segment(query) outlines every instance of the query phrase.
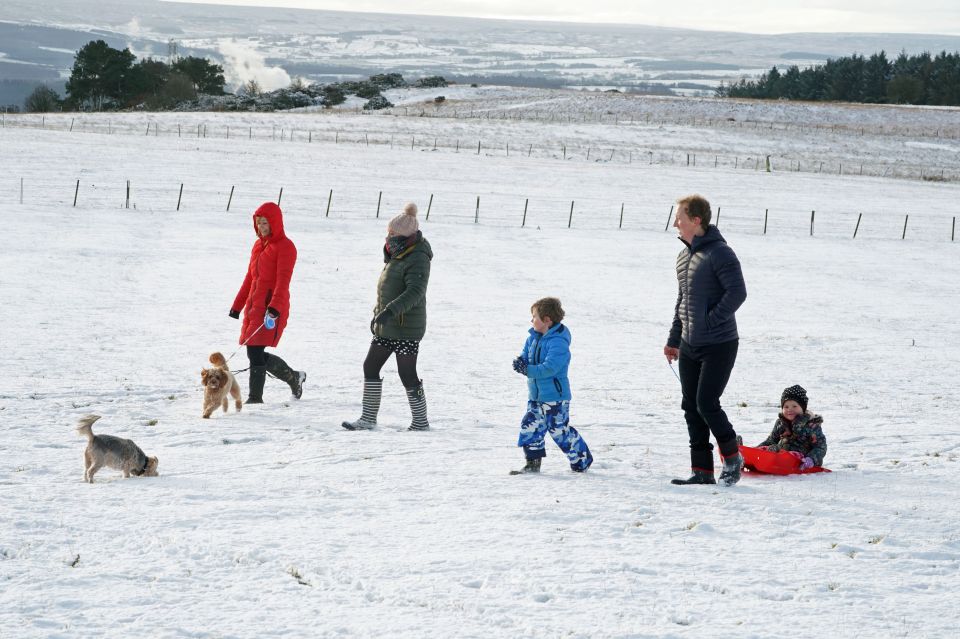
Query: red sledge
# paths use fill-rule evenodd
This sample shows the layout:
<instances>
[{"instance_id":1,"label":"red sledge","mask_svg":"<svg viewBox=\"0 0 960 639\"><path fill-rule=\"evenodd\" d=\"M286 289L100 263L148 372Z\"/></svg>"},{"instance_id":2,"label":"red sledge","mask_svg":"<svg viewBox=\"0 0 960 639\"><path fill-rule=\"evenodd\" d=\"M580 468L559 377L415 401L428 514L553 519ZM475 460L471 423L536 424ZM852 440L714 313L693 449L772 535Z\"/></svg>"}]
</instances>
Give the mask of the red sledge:
<instances>
[{"instance_id":1,"label":"red sledge","mask_svg":"<svg viewBox=\"0 0 960 639\"><path fill-rule=\"evenodd\" d=\"M806 474L824 472L832 472L828 469L817 465L804 470L800 469L801 461L787 451L772 452L767 450L740 445L739 450L744 460L745 469L752 472L778 475L801 474Z\"/></svg>"}]
</instances>

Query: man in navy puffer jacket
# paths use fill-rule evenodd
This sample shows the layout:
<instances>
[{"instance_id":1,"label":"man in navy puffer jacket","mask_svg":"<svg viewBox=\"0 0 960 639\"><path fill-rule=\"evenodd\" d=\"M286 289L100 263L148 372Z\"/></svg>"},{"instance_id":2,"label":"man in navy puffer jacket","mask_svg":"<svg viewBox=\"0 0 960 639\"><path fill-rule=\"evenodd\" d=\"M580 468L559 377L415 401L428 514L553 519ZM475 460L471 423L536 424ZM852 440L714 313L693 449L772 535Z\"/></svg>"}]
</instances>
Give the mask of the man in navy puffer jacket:
<instances>
[{"instance_id":1,"label":"man in navy puffer jacket","mask_svg":"<svg viewBox=\"0 0 960 639\"><path fill-rule=\"evenodd\" d=\"M715 438L723 461L720 483L730 486L739 481L743 460L739 453L735 431L719 402L736 360L739 338L734 314L746 299L746 289L739 260L715 225L710 225L711 211L709 202L700 196L694 195L679 200L674 225L685 245L677 257L678 296L673 321L667 343L663 350L669 363L678 359L683 398L682 406L689 433L692 475L689 479L673 479L674 484L715 484L712 434Z\"/></svg>"}]
</instances>

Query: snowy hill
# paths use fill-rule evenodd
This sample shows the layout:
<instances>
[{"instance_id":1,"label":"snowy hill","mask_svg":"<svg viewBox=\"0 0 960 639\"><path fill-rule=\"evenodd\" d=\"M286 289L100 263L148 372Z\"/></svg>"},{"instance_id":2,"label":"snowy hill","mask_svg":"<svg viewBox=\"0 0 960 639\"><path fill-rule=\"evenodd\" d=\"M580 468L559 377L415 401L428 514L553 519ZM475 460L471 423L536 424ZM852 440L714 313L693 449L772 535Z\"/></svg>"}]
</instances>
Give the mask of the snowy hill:
<instances>
[{"instance_id":1,"label":"snowy hill","mask_svg":"<svg viewBox=\"0 0 960 639\"><path fill-rule=\"evenodd\" d=\"M720 634L744 637L951 637L956 626L951 603L960 584L957 490L960 435L952 425L960 338L951 283L960 278L959 245L949 237L960 189L955 181L743 166L744 153L782 147L791 159L859 152L865 165L944 163L956 154L957 138L920 136L939 127L939 110L888 110L862 119L863 134L843 108L733 112L734 121L767 122L767 127L732 126L697 100L672 103L685 114L664 124L638 114L673 112L653 100L622 106L635 121L568 106L547 115L508 119L502 99L489 117L432 117L338 113L6 116L0 128L0 190L6 243L0 257L7 370L0 400L0 636L307 637L676 637ZM663 228L675 199L696 190L719 207L719 226L742 260L749 297L739 314L741 352L723 403L746 442L759 442L771 428L781 388L800 382L825 422L831 475L745 478L733 489L673 487L668 480L688 472L679 385L661 354L676 299L676 234ZM268 379L265 404L201 420L200 370L211 350L235 351L239 325L226 314L243 275L253 237L250 214L259 203L279 197L289 235L298 246L290 323L277 352L309 375L303 400L292 402L281 383ZM409 412L392 362L387 364L379 429L350 433L338 425L359 415L362 374L386 222L407 199L420 203L423 229L435 251L428 297L429 324L420 359L432 431L408 433ZM523 455L514 445L527 391L510 366L527 332L530 302L548 293L562 297L573 336L572 417L598 460L586 475L573 474L551 447L541 476L510 477ZM160 462L158 479L127 479L104 469L93 486L81 482L83 441L72 431L79 415L103 414L94 431L131 438ZM685 153L715 144L738 162L684 162ZM660 149L657 162L630 161L628 149ZM553 100L550 94L516 94L514 104Z\"/></svg>"}]
</instances>

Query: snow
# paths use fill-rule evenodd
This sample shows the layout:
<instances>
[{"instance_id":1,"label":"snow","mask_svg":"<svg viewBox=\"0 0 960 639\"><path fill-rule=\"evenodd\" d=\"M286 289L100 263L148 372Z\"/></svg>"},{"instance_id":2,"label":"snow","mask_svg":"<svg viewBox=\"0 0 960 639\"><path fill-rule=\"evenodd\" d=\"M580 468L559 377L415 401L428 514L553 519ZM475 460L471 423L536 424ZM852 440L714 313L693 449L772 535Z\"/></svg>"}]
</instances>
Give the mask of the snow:
<instances>
[{"instance_id":1,"label":"snow","mask_svg":"<svg viewBox=\"0 0 960 639\"><path fill-rule=\"evenodd\" d=\"M6 117L0 132L0 196L6 241L0 257L7 371L0 395L0 636L307 637L678 637L720 634L747 637L953 637L954 598L960 582L955 364L960 353L955 294L960 265L949 231L959 193L957 183L704 165L560 159L554 141L628 137L623 143L698 148L721 136L736 152L762 141L810 155L826 134L686 126L633 125L341 114L153 114L46 116ZM721 209L719 227L741 258L750 296L738 315L742 344L723 405L747 443L760 441L771 428L781 388L799 382L810 392L810 409L824 416L830 475L746 477L734 488L671 486L669 479L687 473L687 450L678 383L661 355L677 292L673 263L680 244L664 225L676 197L700 191ZM293 401L279 381L267 380L266 403L202 420L199 372L210 351L235 352L239 324L225 315L241 280L253 237L250 212L281 189L287 231L298 247L290 323L276 353L309 375L302 401ZM380 426L373 432L346 432L338 424L359 415L362 371L386 221L409 199L420 204L423 230L436 252L428 296L429 324L420 359L432 431L408 433L410 415L393 362L387 363ZM549 293L562 297L573 338L571 418L598 460L584 475L571 473L551 442L541 476L508 476L523 460L515 444L527 389L509 365L526 336L530 302ZM103 414L93 431L131 438L160 461L158 479L124 479L104 469L93 486L81 482L83 441L73 431L78 416ZM869 152L921 162L927 153L949 153L904 133L865 133ZM471 151L408 141L410 137L516 140L544 152Z\"/></svg>"}]
</instances>

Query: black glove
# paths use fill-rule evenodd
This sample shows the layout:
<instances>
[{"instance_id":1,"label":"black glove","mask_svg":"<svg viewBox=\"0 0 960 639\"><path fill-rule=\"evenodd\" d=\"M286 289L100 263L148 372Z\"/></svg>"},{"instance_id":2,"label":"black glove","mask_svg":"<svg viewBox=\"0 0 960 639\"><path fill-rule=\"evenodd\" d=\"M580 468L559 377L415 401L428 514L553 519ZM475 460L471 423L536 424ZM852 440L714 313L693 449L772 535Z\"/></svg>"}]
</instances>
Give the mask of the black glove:
<instances>
[{"instance_id":1,"label":"black glove","mask_svg":"<svg viewBox=\"0 0 960 639\"><path fill-rule=\"evenodd\" d=\"M279 318L280 316L280 312L274 308L272 307L267 307L267 312L275 318Z\"/></svg>"},{"instance_id":2,"label":"black glove","mask_svg":"<svg viewBox=\"0 0 960 639\"><path fill-rule=\"evenodd\" d=\"M525 376L526 376L527 372L528 361L521 356L519 356L513 360L513 369L517 372Z\"/></svg>"},{"instance_id":3,"label":"black glove","mask_svg":"<svg viewBox=\"0 0 960 639\"><path fill-rule=\"evenodd\" d=\"M388 319L393 316L393 312L390 308L385 308L372 319L370 325L370 329L372 334L376 335L375 329L375 325L384 323Z\"/></svg>"},{"instance_id":4,"label":"black glove","mask_svg":"<svg viewBox=\"0 0 960 639\"><path fill-rule=\"evenodd\" d=\"M239 319L240 315L240 311L231 309L228 314L228 316L234 319Z\"/></svg>"}]
</instances>

